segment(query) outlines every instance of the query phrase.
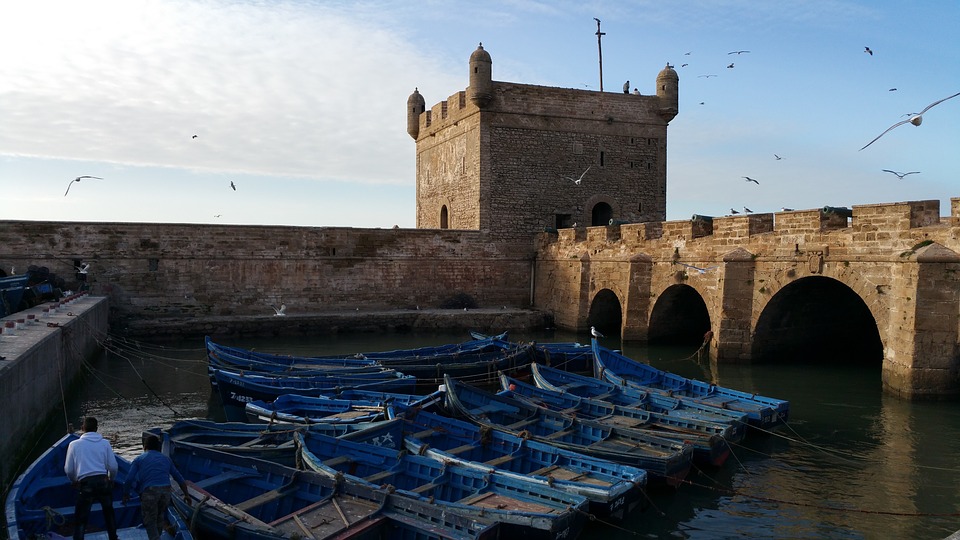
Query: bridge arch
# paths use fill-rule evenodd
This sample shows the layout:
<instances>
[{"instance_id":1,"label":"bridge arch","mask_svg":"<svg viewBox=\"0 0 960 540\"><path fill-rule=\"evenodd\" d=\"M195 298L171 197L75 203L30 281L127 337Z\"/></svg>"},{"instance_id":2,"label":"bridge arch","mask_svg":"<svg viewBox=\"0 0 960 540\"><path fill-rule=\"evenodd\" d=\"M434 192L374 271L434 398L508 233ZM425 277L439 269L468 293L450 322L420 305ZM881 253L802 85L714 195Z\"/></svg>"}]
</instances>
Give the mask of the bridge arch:
<instances>
[{"instance_id":1,"label":"bridge arch","mask_svg":"<svg viewBox=\"0 0 960 540\"><path fill-rule=\"evenodd\" d=\"M684 284L674 284L665 289L658 297L651 312L648 333L648 339L651 345L700 345L703 341L705 333L710 330L710 315L706 304L702 296L694 287Z\"/></svg>"},{"instance_id":2,"label":"bridge arch","mask_svg":"<svg viewBox=\"0 0 960 540\"><path fill-rule=\"evenodd\" d=\"M751 357L758 362L792 362L797 363L838 362L882 365L884 358L883 345L877 321L866 303L850 286L834 278L821 276L810 276L793 281L782 288L767 302L757 320L753 336Z\"/></svg>"},{"instance_id":3,"label":"bridge arch","mask_svg":"<svg viewBox=\"0 0 960 540\"><path fill-rule=\"evenodd\" d=\"M612 337L620 337L623 324L623 312L621 300L615 292L610 289L601 289L596 294L591 303L587 322L588 326L593 326L604 335Z\"/></svg>"}]
</instances>

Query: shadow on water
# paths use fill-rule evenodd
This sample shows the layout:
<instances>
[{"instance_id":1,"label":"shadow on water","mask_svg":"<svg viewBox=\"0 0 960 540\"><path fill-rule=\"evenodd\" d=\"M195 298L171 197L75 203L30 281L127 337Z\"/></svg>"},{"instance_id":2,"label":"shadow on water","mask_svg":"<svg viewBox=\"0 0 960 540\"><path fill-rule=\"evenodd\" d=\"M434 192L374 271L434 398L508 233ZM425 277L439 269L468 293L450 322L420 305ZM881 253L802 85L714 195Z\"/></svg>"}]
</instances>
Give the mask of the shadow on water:
<instances>
[{"instance_id":1,"label":"shadow on water","mask_svg":"<svg viewBox=\"0 0 960 540\"><path fill-rule=\"evenodd\" d=\"M629 343L621 346L626 355L678 374L749 392L791 400L791 419L774 433L752 432L744 442L733 446L733 455L722 468L695 470L677 490L651 493L648 507L613 527L595 522L584 532L583 539L672 538L698 539L737 538L943 538L960 528L960 410L950 403L912 403L882 394L879 366L823 362L807 365L778 363L722 365L695 357L696 347L648 347ZM223 419L218 397L210 392L202 340L162 345L113 341L108 351L91 360L89 374L68 398L64 413L58 413L31 460L62 435L66 422L77 424L82 414L98 416L103 433L112 439L117 452L130 458L140 453L140 430L151 426L165 427L185 417ZM223 343L272 352L311 355L408 348L467 340L460 332L426 334L338 335L291 338L256 338L232 340ZM558 332L510 335L517 341L589 341L589 336ZM601 344L620 349L621 344L605 338Z\"/></svg>"}]
</instances>

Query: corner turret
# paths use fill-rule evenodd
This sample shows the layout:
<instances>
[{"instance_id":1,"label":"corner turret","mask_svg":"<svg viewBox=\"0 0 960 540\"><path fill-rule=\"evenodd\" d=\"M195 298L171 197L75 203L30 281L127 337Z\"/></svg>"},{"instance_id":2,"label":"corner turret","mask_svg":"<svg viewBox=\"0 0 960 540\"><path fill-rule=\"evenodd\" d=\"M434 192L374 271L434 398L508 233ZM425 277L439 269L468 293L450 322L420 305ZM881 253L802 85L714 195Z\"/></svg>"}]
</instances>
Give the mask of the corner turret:
<instances>
[{"instance_id":1,"label":"corner turret","mask_svg":"<svg viewBox=\"0 0 960 540\"><path fill-rule=\"evenodd\" d=\"M414 140L418 139L420 122L419 117L425 110L425 101L416 87L414 91L408 98L407 103L407 132Z\"/></svg>"},{"instance_id":2,"label":"corner turret","mask_svg":"<svg viewBox=\"0 0 960 540\"><path fill-rule=\"evenodd\" d=\"M656 80L657 88L657 96L660 101L659 115L668 122L672 120L678 113L679 95L679 77L677 73L668 62L658 75Z\"/></svg>"},{"instance_id":3,"label":"corner turret","mask_svg":"<svg viewBox=\"0 0 960 540\"><path fill-rule=\"evenodd\" d=\"M492 98L492 59L488 52L484 50L481 42L477 49L471 54L469 62L470 69L469 80L468 97L472 103L481 108L487 104Z\"/></svg>"}]
</instances>

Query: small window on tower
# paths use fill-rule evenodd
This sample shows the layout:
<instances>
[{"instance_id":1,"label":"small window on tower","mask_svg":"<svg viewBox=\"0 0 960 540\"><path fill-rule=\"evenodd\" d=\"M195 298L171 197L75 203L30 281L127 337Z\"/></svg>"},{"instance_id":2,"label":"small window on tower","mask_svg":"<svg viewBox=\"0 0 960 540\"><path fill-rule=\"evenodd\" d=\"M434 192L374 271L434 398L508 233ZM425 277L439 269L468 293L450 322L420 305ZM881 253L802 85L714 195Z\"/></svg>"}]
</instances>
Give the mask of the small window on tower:
<instances>
[{"instance_id":1,"label":"small window on tower","mask_svg":"<svg viewBox=\"0 0 960 540\"><path fill-rule=\"evenodd\" d=\"M638 208L637 212L642 214L643 210L643 203L641 202L639 203L638 204Z\"/></svg>"},{"instance_id":2,"label":"small window on tower","mask_svg":"<svg viewBox=\"0 0 960 540\"><path fill-rule=\"evenodd\" d=\"M604 151L601 151L599 157L599 164L602 168L604 165Z\"/></svg>"}]
</instances>

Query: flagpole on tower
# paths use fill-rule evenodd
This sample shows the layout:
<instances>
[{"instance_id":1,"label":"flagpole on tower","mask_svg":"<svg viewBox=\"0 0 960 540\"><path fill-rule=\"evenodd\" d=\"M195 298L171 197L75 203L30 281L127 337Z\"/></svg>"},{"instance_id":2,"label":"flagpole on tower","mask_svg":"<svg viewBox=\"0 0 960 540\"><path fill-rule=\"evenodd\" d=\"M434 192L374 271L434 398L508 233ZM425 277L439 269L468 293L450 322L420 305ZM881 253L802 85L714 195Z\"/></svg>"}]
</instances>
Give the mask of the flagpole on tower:
<instances>
[{"instance_id":1,"label":"flagpole on tower","mask_svg":"<svg viewBox=\"0 0 960 540\"><path fill-rule=\"evenodd\" d=\"M601 21L597 18L594 18L597 24L597 30L596 34L598 39L598 48L599 64L600 86L600 91L603 92L602 62L602 51L601 42L602 36L606 34L602 32L601 33L600 28Z\"/></svg>"}]
</instances>

